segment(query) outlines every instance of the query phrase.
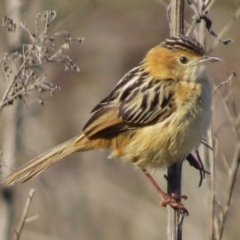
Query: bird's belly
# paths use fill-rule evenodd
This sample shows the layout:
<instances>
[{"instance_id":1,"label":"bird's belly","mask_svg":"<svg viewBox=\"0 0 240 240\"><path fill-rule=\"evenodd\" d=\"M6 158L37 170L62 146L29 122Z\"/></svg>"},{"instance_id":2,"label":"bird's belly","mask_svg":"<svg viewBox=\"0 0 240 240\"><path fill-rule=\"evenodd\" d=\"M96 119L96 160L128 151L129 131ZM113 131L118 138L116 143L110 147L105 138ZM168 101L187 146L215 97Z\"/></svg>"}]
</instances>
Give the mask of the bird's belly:
<instances>
[{"instance_id":1,"label":"bird's belly","mask_svg":"<svg viewBox=\"0 0 240 240\"><path fill-rule=\"evenodd\" d=\"M209 125L211 113L209 108L208 111L204 111L200 110L199 112L180 114L175 114L165 121L154 125L145 127L136 132L136 135L133 136L130 142L125 149L124 159L134 162L137 166L142 167L153 168L153 169L171 165L173 163L181 160L189 154L194 148L198 146Z\"/></svg>"}]
</instances>

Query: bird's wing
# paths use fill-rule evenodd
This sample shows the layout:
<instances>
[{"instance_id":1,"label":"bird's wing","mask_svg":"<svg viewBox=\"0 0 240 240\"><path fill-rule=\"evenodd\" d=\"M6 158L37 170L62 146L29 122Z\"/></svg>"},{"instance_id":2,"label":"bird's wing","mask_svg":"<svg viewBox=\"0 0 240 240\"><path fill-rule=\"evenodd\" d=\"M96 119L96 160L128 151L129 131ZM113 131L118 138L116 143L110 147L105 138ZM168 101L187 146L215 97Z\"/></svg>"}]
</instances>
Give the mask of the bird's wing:
<instances>
[{"instance_id":1,"label":"bird's wing","mask_svg":"<svg viewBox=\"0 0 240 240\"><path fill-rule=\"evenodd\" d=\"M131 94L129 94L127 98L120 102L118 110L118 115L124 122L137 124L140 125L146 125L151 124L156 122L160 122L164 120L168 117L176 110L176 106L174 96L174 85L175 81L171 80L155 80L146 84L146 86L133 90Z\"/></svg>"},{"instance_id":2,"label":"bird's wing","mask_svg":"<svg viewBox=\"0 0 240 240\"><path fill-rule=\"evenodd\" d=\"M174 97L174 89L176 81L171 79L160 80L156 79L149 79L149 76L146 72L139 71L139 67L134 69L124 76L124 77L118 84L108 97L104 99L92 110L93 115L86 124L83 129L83 131L87 137L91 137L99 133L108 134L121 132L133 128L151 124L162 121L174 113L176 109L176 105Z\"/></svg>"}]
</instances>

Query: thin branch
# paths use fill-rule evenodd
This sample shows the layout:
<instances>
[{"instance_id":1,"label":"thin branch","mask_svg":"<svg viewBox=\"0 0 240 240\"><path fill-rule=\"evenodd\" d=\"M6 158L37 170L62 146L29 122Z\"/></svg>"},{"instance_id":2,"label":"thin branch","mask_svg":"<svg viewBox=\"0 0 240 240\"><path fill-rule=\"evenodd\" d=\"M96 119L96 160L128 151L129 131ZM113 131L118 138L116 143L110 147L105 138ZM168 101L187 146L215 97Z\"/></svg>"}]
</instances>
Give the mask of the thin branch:
<instances>
[{"instance_id":1,"label":"thin branch","mask_svg":"<svg viewBox=\"0 0 240 240\"><path fill-rule=\"evenodd\" d=\"M35 193L35 189L30 189L29 195L26 202L22 216L20 221L19 226L17 230L15 230L16 236L16 240L19 240L20 239L23 228L26 222L27 216L27 214L29 210L33 197Z\"/></svg>"},{"instance_id":2,"label":"thin branch","mask_svg":"<svg viewBox=\"0 0 240 240\"><path fill-rule=\"evenodd\" d=\"M223 152L221 150L223 160L223 164L224 164L226 170L229 172L230 167L228 162L227 161L227 160Z\"/></svg>"},{"instance_id":3,"label":"thin branch","mask_svg":"<svg viewBox=\"0 0 240 240\"><path fill-rule=\"evenodd\" d=\"M239 167L240 161L239 151L240 147L239 145L234 155L233 162L231 167L228 173L229 173L229 181L227 191L227 200L225 208L224 208L222 221L220 224L220 235L219 233L220 238L218 239L222 239L223 233L225 228L225 224L227 219L231 203L233 191L236 183L236 178Z\"/></svg>"},{"instance_id":4,"label":"thin branch","mask_svg":"<svg viewBox=\"0 0 240 240\"><path fill-rule=\"evenodd\" d=\"M16 82L22 71L25 67L26 63L26 59L29 59L27 58L26 57L24 61L18 70L17 74L16 74L11 82L7 88L4 94L3 95L0 106L0 112L3 108L3 104L6 100L13 86ZM29 55L28 53L27 57L30 56L31 52L29 52Z\"/></svg>"},{"instance_id":5,"label":"thin branch","mask_svg":"<svg viewBox=\"0 0 240 240\"><path fill-rule=\"evenodd\" d=\"M41 90L41 86L38 86L37 82L40 74L37 68L46 63L63 63L65 66L65 70L71 70L79 72L80 71L78 67L68 55L64 54L69 48L71 43L75 42L82 43L84 39L82 38L72 38L70 34L66 31L54 33L52 36L48 35L49 27L50 23L56 18L56 11L45 11L36 17L35 26L36 32L32 33L28 28L25 22L26 21L20 22L20 26L24 33L28 36L30 43L28 44L22 44L21 48L21 52L17 52L10 54L6 53L0 63L5 73L8 84L7 88L3 95L0 105L0 112L5 106L13 104L16 99L22 99L22 95L27 93L29 91L33 90L33 86L35 86L37 90ZM14 24L11 18L5 17L4 20L5 27L12 29ZM54 43L56 37L61 37L64 42L60 47L56 48ZM48 90L51 92L57 89L53 88ZM14 71L16 75L12 75ZM17 59L18 63L15 63ZM22 64L19 64L20 60Z\"/></svg>"},{"instance_id":6,"label":"thin branch","mask_svg":"<svg viewBox=\"0 0 240 240\"><path fill-rule=\"evenodd\" d=\"M193 32L200 20L200 18L196 15L193 16L193 21L188 30L186 34L186 36L190 37L191 36Z\"/></svg>"},{"instance_id":7,"label":"thin branch","mask_svg":"<svg viewBox=\"0 0 240 240\"><path fill-rule=\"evenodd\" d=\"M37 213L37 214L31 217L25 219L25 223L28 223L34 221L39 218L40 214L40 212Z\"/></svg>"},{"instance_id":8,"label":"thin branch","mask_svg":"<svg viewBox=\"0 0 240 240\"><path fill-rule=\"evenodd\" d=\"M219 34L218 33L219 38L223 37L226 32L230 29L233 24L238 18L240 15L240 7L238 7L238 8L232 17L226 24L222 29ZM210 53L215 49L219 42L219 41L216 40L213 45L209 50L208 53Z\"/></svg>"},{"instance_id":9,"label":"thin branch","mask_svg":"<svg viewBox=\"0 0 240 240\"><path fill-rule=\"evenodd\" d=\"M233 77L236 77L236 73L234 72L233 71L226 81L224 81L218 85L217 86L213 92L212 95L214 95L219 88L223 86L223 85L228 83L232 81Z\"/></svg>"}]
</instances>

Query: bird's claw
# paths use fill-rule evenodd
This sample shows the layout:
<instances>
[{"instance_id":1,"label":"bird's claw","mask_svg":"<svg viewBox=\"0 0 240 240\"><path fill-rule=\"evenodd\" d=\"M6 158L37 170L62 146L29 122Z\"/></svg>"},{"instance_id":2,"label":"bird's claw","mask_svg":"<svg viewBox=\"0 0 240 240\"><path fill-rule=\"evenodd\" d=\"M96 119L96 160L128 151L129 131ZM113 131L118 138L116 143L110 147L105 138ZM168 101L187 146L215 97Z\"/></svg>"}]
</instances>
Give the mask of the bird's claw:
<instances>
[{"instance_id":1,"label":"bird's claw","mask_svg":"<svg viewBox=\"0 0 240 240\"><path fill-rule=\"evenodd\" d=\"M166 195L162 196L162 201L160 203L161 206L166 207L168 205L172 207L174 209L179 211L183 214L187 216L189 215L189 213L188 211L181 202L176 201L180 199L185 199L185 201L188 197L185 195L174 195L164 194Z\"/></svg>"}]
</instances>

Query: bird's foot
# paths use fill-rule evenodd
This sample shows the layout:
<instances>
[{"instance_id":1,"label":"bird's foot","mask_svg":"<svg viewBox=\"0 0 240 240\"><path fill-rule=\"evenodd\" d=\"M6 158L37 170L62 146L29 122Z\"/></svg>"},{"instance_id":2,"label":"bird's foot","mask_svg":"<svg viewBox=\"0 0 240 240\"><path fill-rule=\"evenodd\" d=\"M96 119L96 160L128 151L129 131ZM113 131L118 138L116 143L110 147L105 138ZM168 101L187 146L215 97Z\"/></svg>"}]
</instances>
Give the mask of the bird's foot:
<instances>
[{"instance_id":1,"label":"bird's foot","mask_svg":"<svg viewBox=\"0 0 240 240\"><path fill-rule=\"evenodd\" d=\"M160 203L161 206L166 207L168 205L172 207L174 209L179 211L183 214L187 216L189 215L189 213L188 211L181 202L178 202L179 199L185 199L185 201L188 197L185 195L172 195L165 193L163 194L161 194L162 200Z\"/></svg>"}]
</instances>

